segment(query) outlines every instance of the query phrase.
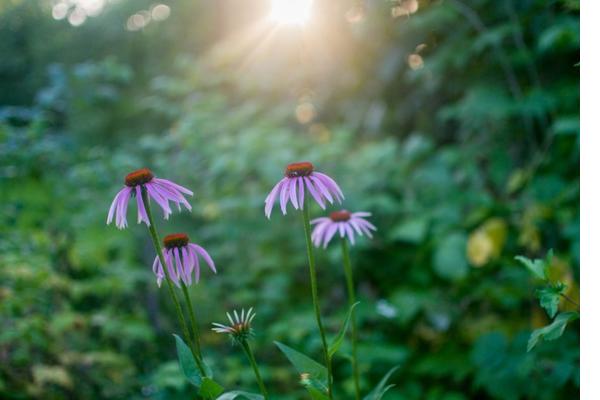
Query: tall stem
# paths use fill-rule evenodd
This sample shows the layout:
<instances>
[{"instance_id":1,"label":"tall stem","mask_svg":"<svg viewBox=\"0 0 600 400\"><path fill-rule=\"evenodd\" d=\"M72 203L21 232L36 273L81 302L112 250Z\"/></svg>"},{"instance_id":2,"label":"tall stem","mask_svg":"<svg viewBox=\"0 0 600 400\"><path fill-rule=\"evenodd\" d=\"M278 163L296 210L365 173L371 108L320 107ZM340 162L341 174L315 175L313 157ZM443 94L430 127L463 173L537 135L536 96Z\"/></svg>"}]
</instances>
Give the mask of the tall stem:
<instances>
[{"instance_id":1,"label":"tall stem","mask_svg":"<svg viewBox=\"0 0 600 400\"><path fill-rule=\"evenodd\" d=\"M242 347L246 355L250 362L254 372L259 388L265 400L268 399L268 394L266 388L259 371L258 366L252 351L249 344L244 338L241 342Z\"/></svg>"},{"instance_id":2,"label":"tall stem","mask_svg":"<svg viewBox=\"0 0 600 400\"><path fill-rule=\"evenodd\" d=\"M185 284L183 284L182 287L188 311L190 316L192 336L193 341L198 358L202 361L202 356L200 346L199 334L197 328L198 324L197 324L192 304L190 299L189 292ZM200 362L200 369L204 377L206 375L206 371L204 370L204 366Z\"/></svg>"},{"instance_id":3,"label":"tall stem","mask_svg":"<svg viewBox=\"0 0 600 400\"><path fill-rule=\"evenodd\" d=\"M322 343L323 349L328 375L328 395L329 399L333 399L332 389L333 383L331 360L328 353L328 347L324 330L322 323L318 295L317 281L313 249L311 239L311 230L308 211L308 205L305 203L302 211L307 251L309 265L310 277L312 296L314 311Z\"/></svg>"},{"instance_id":4,"label":"tall stem","mask_svg":"<svg viewBox=\"0 0 600 400\"><path fill-rule=\"evenodd\" d=\"M143 187L142 192L142 196L145 210L147 214L150 224L148 227L150 235L152 239L155 250L159 258L164 278L167 283L168 290L171 298L175 306L181 328L185 338L193 353L195 361L203 376L206 376L203 366L198 356L193 350L193 343L190 337L189 331L184 317L181 305L175 293L172 281L170 279L167 272L166 263L161 248L158 234L155 225L149 202L147 191Z\"/></svg>"},{"instance_id":5,"label":"tall stem","mask_svg":"<svg viewBox=\"0 0 600 400\"><path fill-rule=\"evenodd\" d=\"M348 300L350 308L356 303L353 278L352 268L350 260L348 243L346 238L342 238L342 244L344 267L346 281L348 294ZM352 312L351 319L351 333L352 355L353 378L355 390L355 396L357 400L360 400L359 370L358 366L357 347L357 332L355 314Z\"/></svg>"}]
</instances>

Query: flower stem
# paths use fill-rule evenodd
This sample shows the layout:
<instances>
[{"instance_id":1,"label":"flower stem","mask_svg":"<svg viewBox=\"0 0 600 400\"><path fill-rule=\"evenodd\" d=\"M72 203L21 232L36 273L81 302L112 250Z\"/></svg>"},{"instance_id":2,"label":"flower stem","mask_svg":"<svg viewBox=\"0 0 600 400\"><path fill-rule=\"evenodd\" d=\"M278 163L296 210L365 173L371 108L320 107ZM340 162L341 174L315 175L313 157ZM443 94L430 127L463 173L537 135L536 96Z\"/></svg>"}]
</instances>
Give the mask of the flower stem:
<instances>
[{"instance_id":1,"label":"flower stem","mask_svg":"<svg viewBox=\"0 0 600 400\"><path fill-rule=\"evenodd\" d=\"M185 284L183 284L182 287L186 303L190 318L191 329L192 333L192 337L199 359L202 360L199 335L197 327L198 326L193 309L193 307L190 299L189 292Z\"/></svg>"},{"instance_id":2,"label":"flower stem","mask_svg":"<svg viewBox=\"0 0 600 400\"><path fill-rule=\"evenodd\" d=\"M167 283L168 290L171 298L175 306L179 321L185 338L192 351L195 361L203 376L207 376L198 355L193 351L193 343L190 337L189 331L184 317L181 305L175 293L172 281L170 279L167 272L166 263L162 252L158 234L155 225L150 206L147 192L144 187L142 190L142 196L145 210L147 214L150 224L148 227L150 235L152 239L155 250L159 258L164 278Z\"/></svg>"},{"instance_id":3,"label":"flower stem","mask_svg":"<svg viewBox=\"0 0 600 400\"><path fill-rule=\"evenodd\" d=\"M346 282L347 283L348 299L350 307L356 303L353 278L352 268L350 260L348 243L346 238L342 238L342 244L344 267ZM357 400L360 400L359 370L358 366L357 349L357 330L354 312L351 317L351 333L352 355L353 378L355 390L355 396Z\"/></svg>"},{"instance_id":4,"label":"flower stem","mask_svg":"<svg viewBox=\"0 0 600 400\"><path fill-rule=\"evenodd\" d=\"M247 357L251 364L255 374L258 385L263 396L265 400L268 399L268 394L266 388L259 371L258 366L252 351L248 342L246 339L242 339L241 344Z\"/></svg>"},{"instance_id":5,"label":"flower stem","mask_svg":"<svg viewBox=\"0 0 600 400\"><path fill-rule=\"evenodd\" d=\"M311 287L313 304L315 315L321 338L324 354L328 375L328 395L329 399L333 399L332 389L333 383L331 360L328 353L328 347L324 330L322 323L318 295L317 281L312 243L311 240L311 230L308 211L308 205L305 203L302 211L304 227L310 275Z\"/></svg>"}]
</instances>

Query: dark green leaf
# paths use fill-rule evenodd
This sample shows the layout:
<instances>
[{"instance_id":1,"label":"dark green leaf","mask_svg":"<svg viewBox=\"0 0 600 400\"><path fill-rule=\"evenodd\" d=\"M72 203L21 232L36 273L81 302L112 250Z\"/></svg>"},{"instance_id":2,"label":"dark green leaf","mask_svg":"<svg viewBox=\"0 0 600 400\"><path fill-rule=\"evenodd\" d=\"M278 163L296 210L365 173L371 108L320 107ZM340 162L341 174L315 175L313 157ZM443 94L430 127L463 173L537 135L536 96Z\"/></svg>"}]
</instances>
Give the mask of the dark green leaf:
<instances>
[{"instance_id":1,"label":"dark green leaf","mask_svg":"<svg viewBox=\"0 0 600 400\"><path fill-rule=\"evenodd\" d=\"M327 393L327 369L321 364L315 361L309 357L277 341L275 343L288 359L294 366L299 374L301 375L303 384L310 386L322 392Z\"/></svg>"},{"instance_id":2,"label":"dark green leaf","mask_svg":"<svg viewBox=\"0 0 600 400\"><path fill-rule=\"evenodd\" d=\"M560 283L554 286L548 286L541 289L537 290L536 294L540 301L540 306L545 309L550 318L554 318L558 310L558 305L560 301L560 297L567 287L564 283Z\"/></svg>"},{"instance_id":3,"label":"dark green leaf","mask_svg":"<svg viewBox=\"0 0 600 400\"><path fill-rule=\"evenodd\" d=\"M351 321L354 309L360 302L355 302L350 308L347 314L343 324L340 330L331 343L328 349L328 355L330 358L338 351L342 344L346 333Z\"/></svg>"},{"instance_id":4,"label":"dark green leaf","mask_svg":"<svg viewBox=\"0 0 600 400\"><path fill-rule=\"evenodd\" d=\"M215 400L234 400L238 398L243 398L249 400L262 400L265 398L261 395L247 392L243 391L231 391L222 394Z\"/></svg>"},{"instance_id":5,"label":"dark green leaf","mask_svg":"<svg viewBox=\"0 0 600 400\"><path fill-rule=\"evenodd\" d=\"M554 340L562 336L566 327L569 322L579 318L579 313L575 312L565 312L557 315L553 322L546 326L533 331L529 339L527 347L528 352L532 350L538 343L542 339L547 341Z\"/></svg>"},{"instance_id":6,"label":"dark green leaf","mask_svg":"<svg viewBox=\"0 0 600 400\"><path fill-rule=\"evenodd\" d=\"M388 372L381 380L373 390L373 391L368 394L363 400L380 400L388 390L396 385L393 384L387 385L387 382L391 376L399 367L397 366L389 370Z\"/></svg>"},{"instance_id":7,"label":"dark green leaf","mask_svg":"<svg viewBox=\"0 0 600 400\"><path fill-rule=\"evenodd\" d=\"M212 399L224 392L224 388L222 386L210 378L204 377L201 381L200 387L198 392L201 397L206 398Z\"/></svg>"},{"instance_id":8,"label":"dark green leaf","mask_svg":"<svg viewBox=\"0 0 600 400\"><path fill-rule=\"evenodd\" d=\"M547 265L545 261L541 259L537 259L533 260L527 258L523 256L516 256L515 259L520 262L536 277L543 280L547 280Z\"/></svg>"},{"instance_id":9,"label":"dark green leaf","mask_svg":"<svg viewBox=\"0 0 600 400\"><path fill-rule=\"evenodd\" d=\"M177 334L172 334L175 338L176 343L176 347L180 366L183 373L186 377L192 384L196 386L200 386L202 379L200 372L197 367L194 357L189 347L185 343Z\"/></svg>"}]
</instances>

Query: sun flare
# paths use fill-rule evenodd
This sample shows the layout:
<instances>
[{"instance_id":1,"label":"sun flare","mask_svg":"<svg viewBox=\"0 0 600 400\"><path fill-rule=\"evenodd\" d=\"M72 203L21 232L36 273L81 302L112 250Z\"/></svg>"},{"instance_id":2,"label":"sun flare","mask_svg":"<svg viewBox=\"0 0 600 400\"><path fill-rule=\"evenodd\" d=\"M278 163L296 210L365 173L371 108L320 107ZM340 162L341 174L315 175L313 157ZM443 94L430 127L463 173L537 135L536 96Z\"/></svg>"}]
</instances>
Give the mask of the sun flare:
<instances>
[{"instance_id":1,"label":"sun flare","mask_svg":"<svg viewBox=\"0 0 600 400\"><path fill-rule=\"evenodd\" d=\"M311 9L313 1L311 0L271 0L271 10L270 19L275 22L283 24L296 25L302 25L306 23L310 17Z\"/></svg>"}]
</instances>

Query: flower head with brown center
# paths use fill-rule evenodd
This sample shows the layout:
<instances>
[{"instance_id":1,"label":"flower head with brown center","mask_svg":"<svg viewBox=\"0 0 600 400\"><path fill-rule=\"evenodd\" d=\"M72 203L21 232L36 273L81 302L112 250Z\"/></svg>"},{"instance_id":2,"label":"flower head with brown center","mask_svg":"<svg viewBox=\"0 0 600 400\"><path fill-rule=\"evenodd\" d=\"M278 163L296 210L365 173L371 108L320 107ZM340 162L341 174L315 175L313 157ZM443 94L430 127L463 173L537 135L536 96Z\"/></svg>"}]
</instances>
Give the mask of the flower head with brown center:
<instances>
[{"instance_id":1,"label":"flower head with brown center","mask_svg":"<svg viewBox=\"0 0 600 400\"><path fill-rule=\"evenodd\" d=\"M352 213L346 210L333 211L328 217L317 218L311 221L311 224L315 225L311 238L314 245L318 247L326 247L337 232L343 238L347 237L351 244L355 244L355 233L362 235L363 233L370 238L372 237L371 231L375 231L376 227L364 218L372 216L369 212L358 212Z\"/></svg>"},{"instance_id":2,"label":"flower head with brown center","mask_svg":"<svg viewBox=\"0 0 600 400\"><path fill-rule=\"evenodd\" d=\"M224 333L229 335L235 341L240 343L250 338L253 334L253 330L251 326L252 321L256 315L252 307L246 311L243 308L239 314L235 309L233 312L233 317L228 311L226 314L231 325L226 325L218 323L213 323L213 327L212 330L218 333Z\"/></svg>"},{"instance_id":3,"label":"flower head with brown center","mask_svg":"<svg viewBox=\"0 0 600 400\"><path fill-rule=\"evenodd\" d=\"M202 259L215 274L217 270L212 259L206 250L202 247L194 243L190 243L188 235L184 233L176 233L165 236L163 240L164 247L162 251L165 260L167 272L170 280L179 287L182 281L187 286L198 282L200 278L200 260ZM159 287L165 277L161 267L158 255L153 262L153 271L157 278L157 283Z\"/></svg>"},{"instance_id":4,"label":"flower head with brown center","mask_svg":"<svg viewBox=\"0 0 600 400\"><path fill-rule=\"evenodd\" d=\"M127 225L127 209L130 198L135 197L138 210L138 223L143 222L150 227L150 222L144 204L143 196L145 191L149 198L154 200L163 210L164 218L167 220L172 211L168 202L174 202L181 211L181 204L189 210L191 210L191 206L183 195L194 195L190 190L165 179L156 178L152 172L147 168L143 168L127 174L124 180L125 185L116 195L109 209L107 220L108 225L114 220L119 229L124 229Z\"/></svg>"},{"instance_id":5,"label":"flower head with brown center","mask_svg":"<svg viewBox=\"0 0 600 400\"><path fill-rule=\"evenodd\" d=\"M279 200L281 210L284 215L287 213L287 203L290 202L295 209L303 209L305 201L305 189L323 210L326 208L326 202L333 204L335 199L340 205L344 196L341 190L335 181L327 175L316 171L312 163L308 162L297 162L289 164L286 168L283 179L278 182L271 191L265 200L265 214L269 219L273 208L276 201Z\"/></svg>"}]
</instances>

